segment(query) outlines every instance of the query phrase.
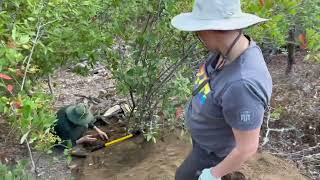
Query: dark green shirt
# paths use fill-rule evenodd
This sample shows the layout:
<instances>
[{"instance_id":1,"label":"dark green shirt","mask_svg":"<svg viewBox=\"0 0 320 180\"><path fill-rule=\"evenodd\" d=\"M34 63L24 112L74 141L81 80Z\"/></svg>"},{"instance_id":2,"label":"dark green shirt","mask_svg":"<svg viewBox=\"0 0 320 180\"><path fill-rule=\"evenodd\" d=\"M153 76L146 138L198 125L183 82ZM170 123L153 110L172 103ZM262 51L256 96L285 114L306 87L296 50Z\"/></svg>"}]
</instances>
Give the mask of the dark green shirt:
<instances>
[{"instance_id":1,"label":"dark green shirt","mask_svg":"<svg viewBox=\"0 0 320 180\"><path fill-rule=\"evenodd\" d=\"M84 136L85 132L89 129L85 127L77 125L68 120L67 114L66 113L66 109L68 106L61 108L57 113L57 118L58 120L54 128L56 135L58 135L61 139L62 140L64 145L67 145L67 141L70 140L73 146L76 145L76 140L77 140ZM93 128L94 127L93 122L89 124L88 125L89 128Z\"/></svg>"}]
</instances>

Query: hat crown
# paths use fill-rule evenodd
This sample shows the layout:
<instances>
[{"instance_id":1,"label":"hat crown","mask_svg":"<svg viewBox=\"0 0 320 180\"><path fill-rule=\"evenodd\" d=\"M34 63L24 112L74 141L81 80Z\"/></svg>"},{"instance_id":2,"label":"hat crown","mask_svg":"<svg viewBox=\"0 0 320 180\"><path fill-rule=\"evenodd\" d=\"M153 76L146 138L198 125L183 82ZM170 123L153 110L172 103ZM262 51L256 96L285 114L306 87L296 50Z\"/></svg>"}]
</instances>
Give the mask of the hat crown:
<instances>
[{"instance_id":1,"label":"hat crown","mask_svg":"<svg viewBox=\"0 0 320 180\"><path fill-rule=\"evenodd\" d=\"M196 0L192 11L193 16L199 19L207 20L210 19L220 19L236 17L241 16L242 13L240 0Z\"/></svg>"},{"instance_id":2,"label":"hat crown","mask_svg":"<svg viewBox=\"0 0 320 180\"><path fill-rule=\"evenodd\" d=\"M86 105L82 104L78 104L74 109L74 113L79 116L84 116L88 114L87 108Z\"/></svg>"}]
</instances>

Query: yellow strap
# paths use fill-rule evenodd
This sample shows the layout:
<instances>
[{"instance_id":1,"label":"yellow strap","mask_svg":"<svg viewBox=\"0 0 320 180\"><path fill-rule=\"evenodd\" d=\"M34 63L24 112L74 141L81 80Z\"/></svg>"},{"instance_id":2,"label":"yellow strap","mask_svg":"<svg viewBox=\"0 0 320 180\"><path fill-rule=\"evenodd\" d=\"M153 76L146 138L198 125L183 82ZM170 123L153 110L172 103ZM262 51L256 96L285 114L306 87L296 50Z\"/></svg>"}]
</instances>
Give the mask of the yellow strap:
<instances>
[{"instance_id":1,"label":"yellow strap","mask_svg":"<svg viewBox=\"0 0 320 180\"><path fill-rule=\"evenodd\" d=\"M129 135L123 137L109 142L105 144L106 147L119 142L123 141L132 137L133 137L133 134L129 134Z\"/></svg>"}]
</instances>

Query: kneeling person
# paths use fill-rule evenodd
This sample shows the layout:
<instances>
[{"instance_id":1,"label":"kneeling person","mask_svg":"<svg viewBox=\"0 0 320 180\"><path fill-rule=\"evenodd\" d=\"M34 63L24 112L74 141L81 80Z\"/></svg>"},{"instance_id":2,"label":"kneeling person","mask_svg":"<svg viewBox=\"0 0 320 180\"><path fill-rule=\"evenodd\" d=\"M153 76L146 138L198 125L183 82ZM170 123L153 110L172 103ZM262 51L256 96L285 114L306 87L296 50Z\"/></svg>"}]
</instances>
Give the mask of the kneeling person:
<instances>
[{"instance_id":1,"label":"kneeling person","mask_svg":"<svg viewBox=\"0 0 320 180\"><path fill-rule=\"evenodd\" d=\"M94 125L95 118L94 117L87 106L81 103L76 105L70 105L62 108L57 112L57 116L58 120L54 128L57 135L64 141L63 144L66 144L67 141L71 141L73 147L78 144L90 143L98 140L93 135L85 135L89 127L90 128L95 129L99 136L103 140L107 140L108 138L107 134Z\"/></svg>"}]
</instances>

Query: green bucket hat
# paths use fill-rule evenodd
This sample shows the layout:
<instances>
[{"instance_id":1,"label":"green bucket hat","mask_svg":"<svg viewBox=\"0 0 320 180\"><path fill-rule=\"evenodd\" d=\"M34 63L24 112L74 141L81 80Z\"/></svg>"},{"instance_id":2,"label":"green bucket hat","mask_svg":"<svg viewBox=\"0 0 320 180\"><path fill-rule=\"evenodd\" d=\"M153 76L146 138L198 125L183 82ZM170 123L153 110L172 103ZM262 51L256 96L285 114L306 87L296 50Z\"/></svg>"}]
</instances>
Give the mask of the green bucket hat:
<instances>
[{"instance_id":1,"label":"green bucket hat","mask_svg":"<svg viewBox=\"0 0 320 180\"><path fill-rule=\"evenodd\" d=\"M84 126L84 127L88 127L88 124L94 120L94 117L87 106L85 104L81 103L80 104L74 105L72 105L66 108L66 112L68 119L68 120L77 125Z\"/></svg>"}]
</instances>

